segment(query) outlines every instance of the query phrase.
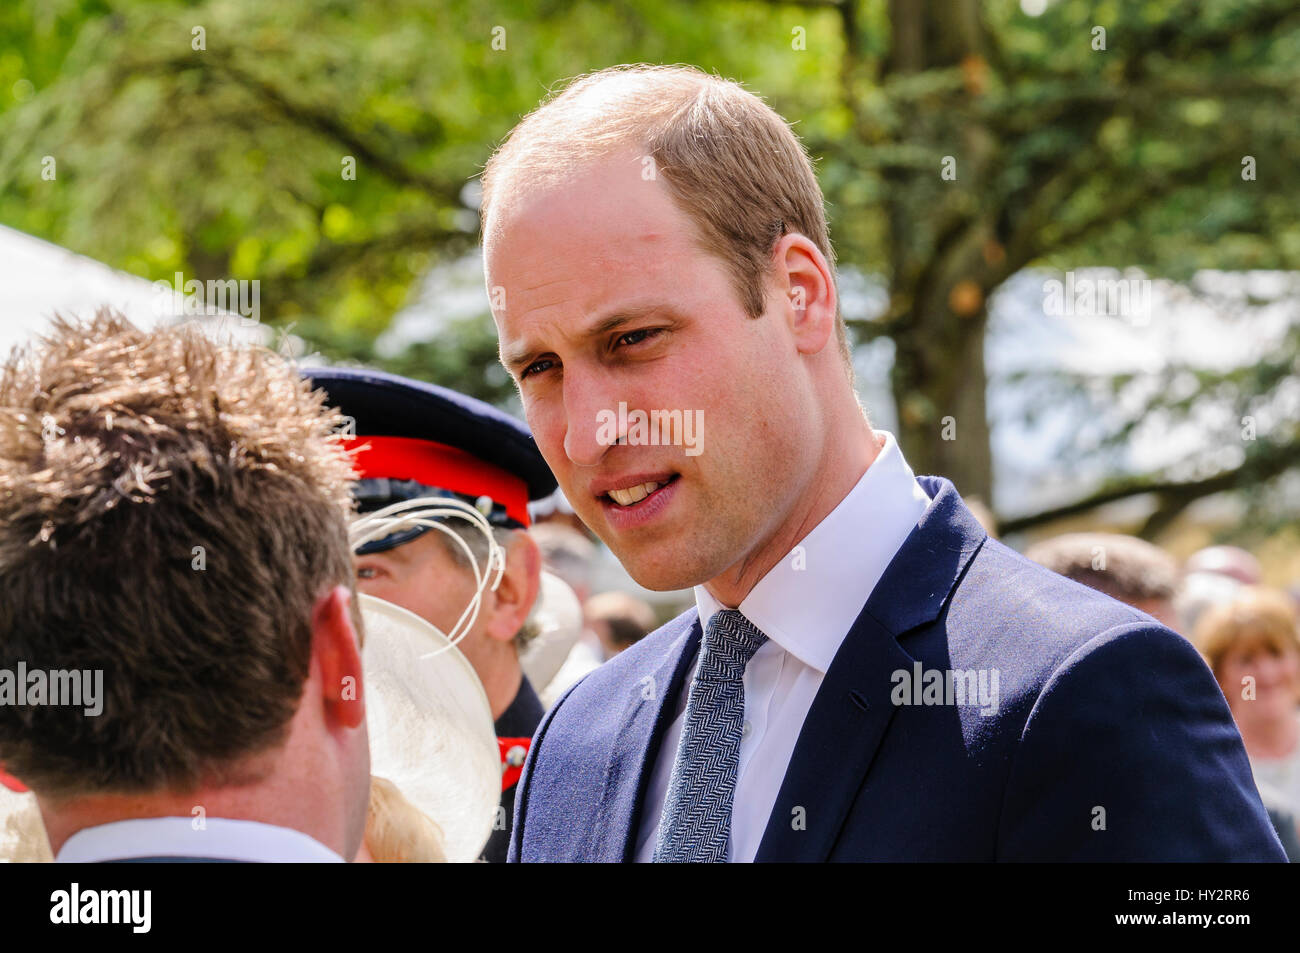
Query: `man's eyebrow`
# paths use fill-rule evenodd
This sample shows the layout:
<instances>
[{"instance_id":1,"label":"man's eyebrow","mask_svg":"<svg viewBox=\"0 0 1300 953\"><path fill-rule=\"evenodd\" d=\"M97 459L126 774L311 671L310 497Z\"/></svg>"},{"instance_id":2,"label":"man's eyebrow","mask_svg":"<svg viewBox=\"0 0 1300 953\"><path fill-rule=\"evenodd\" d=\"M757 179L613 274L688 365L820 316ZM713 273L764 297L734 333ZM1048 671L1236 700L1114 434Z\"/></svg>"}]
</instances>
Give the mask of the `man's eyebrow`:
<instances>
[{"instance_id":1,"label":"man's eyebrow","mask_svg":"<svg viewBox=\"0 0 1300 953\"><path fill-rule=\"evenodd\" d=\"M542 351L527 344L511 348L502 347L500 358L502 364L513 373L532 363L536 357Z\"/></svg>"},{"instance_id":2,"label":"man's eyebrow","mask_svg":"<svg viewBox=\"0 0 1300 953\"><path fill-rule=\"evenodd\" d=\"M598 319L586 328L578 332L574 336L581 339L589 339L603 336L627 324L658 313L672 314L671 309L664 305L650 304L627 308L621 308L610 314ZM501 360L504 366L513 371L529 364L540 354L545 353L545 349L525 343L513 348L502 348Z\"/></svg>"}]
</instances>

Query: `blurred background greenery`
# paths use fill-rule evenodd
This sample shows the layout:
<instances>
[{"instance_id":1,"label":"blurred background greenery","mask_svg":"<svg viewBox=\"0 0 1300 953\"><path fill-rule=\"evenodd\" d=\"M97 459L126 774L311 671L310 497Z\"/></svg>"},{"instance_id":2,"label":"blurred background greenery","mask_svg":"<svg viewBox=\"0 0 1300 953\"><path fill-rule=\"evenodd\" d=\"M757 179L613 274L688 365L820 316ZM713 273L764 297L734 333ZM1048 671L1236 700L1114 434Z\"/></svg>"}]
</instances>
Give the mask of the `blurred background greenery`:
<instances>
[{"instance_id":1,"label":"blurred background greenery","mask_svg":"<svg viewBox=\"0 0 1300 953\"><path fill-rule=\"evenodd\" d=\"M963 493L989 501L1012 534L1108 523L1186 549L1212 538L1291 540L1300 498L1293 465L1300 459L1300 329L1294 273L1300 272L1300 8L1294 0L841 0L690 2L450 2L446 0L45 0L0 6L0 222L147 279L259 279L263 322L287 328L327 359L365 362L512 405L514 387L499 365L477 258L477 176L496 142L560 80L623 62L686 62L743 82L792 122L813 156L824 189L869 411L896 430L915 471L950 475ZM1044 348L1043 274L1104 267L1159 283L1157 360L1125 365L1126 337L1063 332ZM1201 360L1177 347L1196 308L1200 333L1247 346L1234 360ZM1267 285L1206 280L1221 272L1283 276ZM1232 501L1204 518L1186 518L1206 498ZM1175 432L1189 434L1158 453L1140 452ZM57 178L41 177L45 156L57 159ZM1132 314L1104 317L1134 332Z\"/></svg>"}]
</instances>

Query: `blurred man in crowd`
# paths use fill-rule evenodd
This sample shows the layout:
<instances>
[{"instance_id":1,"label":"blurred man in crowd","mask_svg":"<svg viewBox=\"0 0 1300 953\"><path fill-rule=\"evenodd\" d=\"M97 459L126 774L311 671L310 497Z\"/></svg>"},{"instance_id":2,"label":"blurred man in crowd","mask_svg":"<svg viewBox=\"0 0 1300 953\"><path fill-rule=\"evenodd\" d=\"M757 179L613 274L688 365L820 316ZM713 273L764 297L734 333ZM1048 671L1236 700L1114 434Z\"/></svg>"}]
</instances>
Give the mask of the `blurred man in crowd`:
<instances>
[{"instance_id":1,"label":"blurred man in crowd","mask_svg":"<svg viewBox=\"0 0 1300 953\"><path fill-rule=\"evenodd\" d=\"M531 503L529 508L534 520L534 529L553 524L573 529L581 533L586 533L584 525L574 512L561 490L557 489L551 494L542 500Z\"/></svg>"},{"instance_id":2,"label":"blurred man in crowd","mask_svg":"<svg viewBox=\"0 0 1300 953\"><path fill-rule=\"evenodd\" d=\"M1258 559L1250 552L1237 546L1223 545L1215 545L1201 549L1188 558L1183 571L1189 574L1198 573L1213 573L1231 578L1244 585L1258 585L1262 580L1262 571Z\"/></svg>"},{"instance_id":3,"label":"blurred man in crowd","mask_svg":"<svg viewBox=\"0 0 1300 953\"><path fill-rule=\"evenodd\" d=\"M1212 606L1232 601L1243 586L1258 585L1262 579L1260 563L1251 553L1239 547L1227 545L1214 545L1198 551L1188 558L1184 566L1182 583L1176 602L1176 607L1183 625L1182 631L1192 633L1196 631L1203 613Z\"/></svg>"},{"instance_id":4,"label":"blurred man in crowd","mask_svg":"<svg viewBox=\"0 0 1300 953\"><path fill-rule=\"evenodd\" d=\"M0 759L6 771L34 791L56 860L77 862L126 860L339 861L356 856L365 829L370 781L358 615L348 537L350 466L333 433L339 420L284 361L267 349L220 349L192 327L140 331L121 317L104 312L85 324L56 319L46 336L0 370L0 701ZM52 697L55 682L80 697Z\"/></svg>"},{"instance_id":5,"label":"blurred man in crowd","mask_svg":"<svg viewBox=\"0 0 1300 953\"><path fill-rule=\"evenodd\" d=\"M585 531L562 519L550 519L535 526L534 534L542 553L544 566L566 582L584 606L590 596L596 548ZM595 632L584 623L582 632L567 654L561 666L547 685L541 687L541 696L544 706L548 708L575 683L602 664L606 657Z\"/></svg>"},{"instance_id":6,"label":"blurred man in crowd","mask_svg":"<svg viewBox=\"0 0 1300 953\"><path fill-rule=\"evenodd\" d=\"M584 604L591 595L592 569L596 554L596 547L584 532L564 522L553 520L535 526L532 533L540 549L544 565L567 583Z\"/></svg>"},{"instance_id":7,"label":"blurred man in crowd","mask_svg":"<svg viewBox=\"0 0 1300 953\"><path fill-rule=\"evenodd\" d=\"M644 601L626 593L612 591L598 594L587 601L585 608L587 623L598 639L604 660L611 658L634 645L656 628L656 621L653 609Z\"/></svg>"},{"instance_id":8,"label":"blurred man in crowd","mask_svg":"<svg viewBox=\"0 0 1300 953\"><path fill-rule=\"evenodd\" d=\"M500 818L483 855L490 862L505 861L517 779L531 738L545 710L520 665L520 654L533 634L526 624L538 596L542 563L538 547L529 532L528 500L546 497L556 485L527 430L515 420L483 402L437 386L371 370L316 368L307 371L314 386L322 388L356 433L344 442L353 455L359 479L355 490L361 513L370 513L399 502L420 499L456 499L478 508L487 520L506 560L499 585L485 591L479 612L457 646L473 666L487 694L504 760ZM415 526L363 545L355 557L358 590L404 607L451 635L479 588L469 558L457 542L443 532ZM442 521L470 550L483 573L490 572L486 539L465 522L455 518Z\"/></svg>"},{"instance_id":9,"label":"blurred man in crowd","mask_svg":"<svg viewBox=\"0 0 1300 953\"><path fill-rule=\"evenodd\" d=\"M1173 630L1179 627L1174 605L1179 579L1178 563L1160 548L1136 537L1110 533L1070 533L1054 537L1030 547L1025 556L1051 570L1145 612Z\"/></svg>"}]
</instances>

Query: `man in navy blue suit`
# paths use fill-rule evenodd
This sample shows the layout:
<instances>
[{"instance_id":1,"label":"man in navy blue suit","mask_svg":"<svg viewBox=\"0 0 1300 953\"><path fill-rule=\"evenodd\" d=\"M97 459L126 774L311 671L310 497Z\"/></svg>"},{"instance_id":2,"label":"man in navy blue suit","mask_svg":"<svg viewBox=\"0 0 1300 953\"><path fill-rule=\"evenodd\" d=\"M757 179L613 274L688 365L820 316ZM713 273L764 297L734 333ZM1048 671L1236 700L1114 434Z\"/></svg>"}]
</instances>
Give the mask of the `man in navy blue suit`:
<instances>
[{"instance_id":1,"label":"man in navy blue suit","mask_svg":"<svg viewBox=\"0 0 1300 953\"><path fill-rule=\"evenodd\" d=\"M580 79L521 122L484 171L483 225L488 287L502 350L538 445L573 507L642 585L660 590L694 586L696 607L581 680L550 710L535 735L517 802L511 854L515 861L986 860L1283 860L1221 692L1192 646L1148 616L1036 566L988 537L946 479L914 476L892 435L872 429L855 395L821 193L806 153L780 116L737 85L683 66L609 69Z\"/></svg>"}]
</instances>

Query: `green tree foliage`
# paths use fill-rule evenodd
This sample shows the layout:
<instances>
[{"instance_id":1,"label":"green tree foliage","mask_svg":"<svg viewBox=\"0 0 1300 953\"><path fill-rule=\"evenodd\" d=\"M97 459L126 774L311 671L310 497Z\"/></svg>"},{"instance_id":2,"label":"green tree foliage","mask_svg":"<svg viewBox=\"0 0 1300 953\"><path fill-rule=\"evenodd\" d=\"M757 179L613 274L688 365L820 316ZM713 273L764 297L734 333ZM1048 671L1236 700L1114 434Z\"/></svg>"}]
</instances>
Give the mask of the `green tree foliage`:
<instances>
[{"instance_id":1,"label":"green tree foliage","mask_svg":"<svg viewBox=\"0 0 1300 953\"><path fill-rule=\"evenodd\" d=\"M984 337L988 299L1007 278L1029 265L1141 267L1149 275L1185 280L1199 268L1296 268L1300 263L1300 136L1300 8L1291 0L1048 0L1030 17L1015 0L843 0L612 3L290 0L66 0L0 8L0 220L152 279L186 276L261 279L263 313L335 358L375 361L503 402L509 381L482 372L494 346L485 320L451 321L436 340L381 359L372 344L432 266L473 253L478 230L472 181L494 145L556 82L619 62L687 62L743 81L791 120L817 159L841 263L877 277L890 292L885 314L846 314L859 341L884 335L895 342L894 389L904 447L918 471L947 473L966 491L990 497L992 477L985 405ZM1279 385L1272 369L1243 370L1243 401ZM1256 448L1268 452L1296 444L1296 433L1281 426ZM961 439L943 440L941 422L955 417ZM41 178L44 156L57 159L57 179Z\"/></svg>"},{"instance_id":2,"label":"green tree foliage","mask_svg":"<svg viewBox=\"0 0 1300 953\"><path fill-rule=\"evenodd\" d=\"M328 1L180 3L126 2L66 5L56 14L9 10L3 22L6 75L26 76L32 84L21 103L7 100L0 154L0 219L150 279L231 277L261 279L263 312L334 355L371 358L368 347L431 264L467 253L477 244L477 216L469 184L493 147L554 82L579 72L634 59L685 60L733 74L762 73L766 10L741 11L726 21L728 44L700 29L692 6L505 3L487 5L409 0L360 4ZM785 82L818 81L819 64L807 57ZM57 180L42 180L41 158L57 160ZM465 357L477 356L480 344L471 338ZM745 54L715 57L722 46Z\"/></svg>"}]
</instances>

